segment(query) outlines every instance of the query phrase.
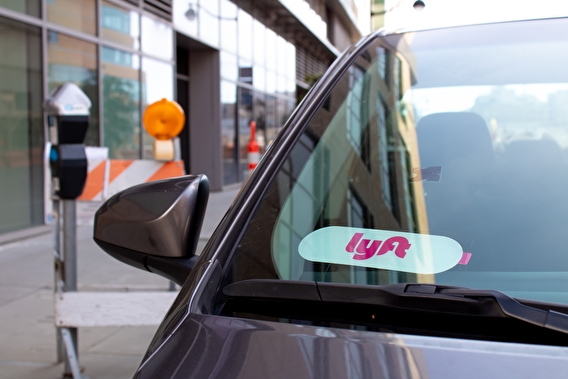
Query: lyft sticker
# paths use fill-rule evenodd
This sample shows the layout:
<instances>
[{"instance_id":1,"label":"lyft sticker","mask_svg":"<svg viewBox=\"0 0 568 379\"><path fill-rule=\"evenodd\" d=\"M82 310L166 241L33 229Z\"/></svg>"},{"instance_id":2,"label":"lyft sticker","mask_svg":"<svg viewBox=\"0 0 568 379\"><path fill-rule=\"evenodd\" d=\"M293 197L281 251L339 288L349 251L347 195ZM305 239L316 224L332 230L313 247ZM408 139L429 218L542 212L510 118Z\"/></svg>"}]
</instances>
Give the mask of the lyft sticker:
<instances>
[{"instance_id":1,"label":"lyft sticker","mask_svg":"<svg viewBox=\"0 0 568 379\"><path fill-rule=\"evenodd\" d=\"M400 271L421 274L434 274L448 270L458 264L467 264L472 254L464 252L459 243L447 237L423 234L348 227L333 226L319 229L309 234L299 243L299 254L307 261L357 266Z\"/></svg>"}]
</instances>

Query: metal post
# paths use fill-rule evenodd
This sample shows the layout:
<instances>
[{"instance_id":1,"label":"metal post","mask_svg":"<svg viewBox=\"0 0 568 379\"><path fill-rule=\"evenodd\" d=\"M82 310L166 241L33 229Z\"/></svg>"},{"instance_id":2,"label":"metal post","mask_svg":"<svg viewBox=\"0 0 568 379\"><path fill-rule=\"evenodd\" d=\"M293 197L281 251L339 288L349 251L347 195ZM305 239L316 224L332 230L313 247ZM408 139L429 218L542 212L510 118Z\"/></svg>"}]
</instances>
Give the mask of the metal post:
<instances>
[{"instance_id":1,"label":"metal post","mask_svg":"<svg viewBox=\"0 0 568 379\"><path fill-rule=\"evenodd\" d=\"M60 203L59 199L52 199L52 206L53 225L52 230L53 246L54 264L54 292L57 293L60 289L60 284L62 280L62 259L60 243L61 226L60 207ZM56 325L56 355L57 363L63 362L64 357L64 350L61 331Z\"/></svg>"},{"instance_id":2,"label":"metal post","mask_svg":"<svg viewBox=\"0 0 568 379\"><path fill-rule=\"evenodd\" d=\"M76 249L77 245L76 230L76 200L63 200L63 270L64 292L77 291L77 268ZM75 352L67 352L68 357L75 357L78 361L78 341L77 328L68 328L72 344L66 345L68 350L70 348L75 350ZM65 364L64 377L72 373L72 368L68 359L65 359Z\"/></svg>"}]
</instances>

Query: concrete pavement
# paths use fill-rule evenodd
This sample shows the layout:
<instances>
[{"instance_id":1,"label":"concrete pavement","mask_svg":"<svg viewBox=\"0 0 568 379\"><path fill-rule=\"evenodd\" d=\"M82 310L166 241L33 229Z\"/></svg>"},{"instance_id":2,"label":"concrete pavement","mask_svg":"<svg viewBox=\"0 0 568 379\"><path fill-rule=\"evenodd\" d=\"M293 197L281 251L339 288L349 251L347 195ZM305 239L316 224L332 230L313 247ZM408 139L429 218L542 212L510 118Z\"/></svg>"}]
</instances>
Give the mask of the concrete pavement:
<instances>
[{"instance_id":1,"label":"concrete pavement","mask_svg":"<svg viewBox=\"0 0 568 379\"><path fill-rule=\"evenodd\" d=\"M56 379L62 377L63 363L56 363L56 333L54 325L53 296L53 285L54 277L51 232L0 245L0 379L28 379L37 378ZM132 377L157 327L93 327L79 329L78 333L80 366L84 369L84 375L91 379L119 379ZM108 256L92 241L92 226L78 226L77 231L77 276L79 291L168 290L170 282L158 276L128 266ZM208 205L198 248L200 251L240 189L235 189L210 194Z\"/></svg>"}]
</instances>

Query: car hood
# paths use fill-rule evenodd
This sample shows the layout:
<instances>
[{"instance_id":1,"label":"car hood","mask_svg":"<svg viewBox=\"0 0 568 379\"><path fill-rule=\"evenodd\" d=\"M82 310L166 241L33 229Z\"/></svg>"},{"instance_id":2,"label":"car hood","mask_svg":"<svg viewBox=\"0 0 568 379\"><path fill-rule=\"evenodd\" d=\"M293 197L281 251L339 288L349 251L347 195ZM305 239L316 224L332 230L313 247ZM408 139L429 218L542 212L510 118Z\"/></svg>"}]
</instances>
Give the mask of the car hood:
<instances>
[{"instance_id":1,"label":"car hood","mask_svg":"<svg viewBox=\"0 0 568 379\"><path fill-rule=\"evenodd\" d=\"M568 348L421 336L339 329L215 316L191 315L161 348L142 365L135 378L329 378L502 378L506 377L525 378L545 377L550 378L563 378L568 369Z\"/></svg>"}]
</instances>

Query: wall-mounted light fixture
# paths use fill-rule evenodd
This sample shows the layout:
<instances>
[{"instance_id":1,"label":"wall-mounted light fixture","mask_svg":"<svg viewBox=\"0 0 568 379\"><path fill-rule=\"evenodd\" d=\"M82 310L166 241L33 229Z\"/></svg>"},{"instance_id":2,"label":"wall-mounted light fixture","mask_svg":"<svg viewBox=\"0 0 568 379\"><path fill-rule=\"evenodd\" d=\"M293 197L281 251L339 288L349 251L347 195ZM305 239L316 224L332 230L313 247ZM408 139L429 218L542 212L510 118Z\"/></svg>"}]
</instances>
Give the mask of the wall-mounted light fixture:
<instances>
[{"instance_id":1,"label":"wall-mounted light fixture","mask_svg":"<svg viewBox=\"0 0 568 379\"><path fill-rule=\"evenodd\" d=\"M424 1L420 0L418 0L414 3L413 7L415 10L420 11L424 9L425 5Z\"/></svg>"},{"instance_id":2,"label":"wall-mounted light fixture","mask_svg":"<svg viewBox=\"0 0 568 379\"><path fill-rule=\"evenodd\" d=\"M238 17L230 18L222 17L211 12L205 7L201 7L199 3L188 3L189 9L185 12L185 16L189 21L193 21L199 17L199 12L203 10L205 12L211 16L216 18L220 20L232 21L236 21Z\"/></svg>"}]
</instances>

